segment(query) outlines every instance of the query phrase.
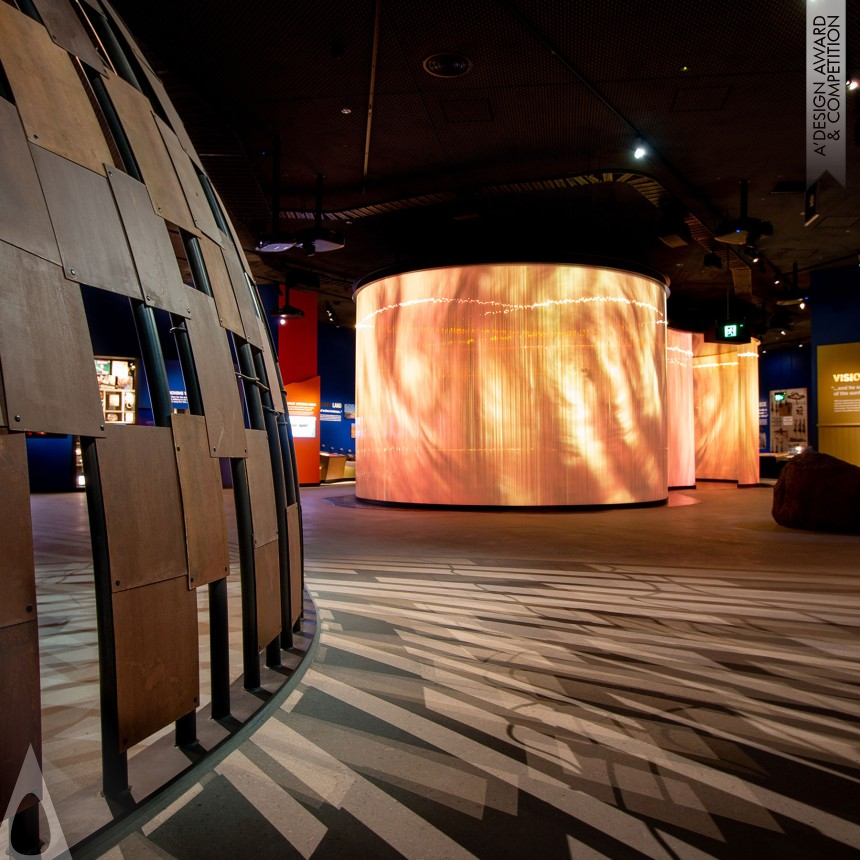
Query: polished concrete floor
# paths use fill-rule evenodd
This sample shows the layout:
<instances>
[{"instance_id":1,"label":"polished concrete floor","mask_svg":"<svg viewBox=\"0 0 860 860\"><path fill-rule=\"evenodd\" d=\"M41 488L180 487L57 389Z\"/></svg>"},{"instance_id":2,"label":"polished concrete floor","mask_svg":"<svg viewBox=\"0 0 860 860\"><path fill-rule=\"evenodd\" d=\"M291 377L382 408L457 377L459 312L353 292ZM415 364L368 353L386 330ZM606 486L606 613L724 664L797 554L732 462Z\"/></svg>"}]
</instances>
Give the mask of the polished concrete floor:
<instances>
[{"instance_id":1,"label":"polished concrete floor","mask_svg":"<svg viewBox=\"0 0 860 860\"><path fill-rule=\"evenodd\" d=\"M165 797L162 809L110 842L89 845L79 856L189 858L249 856L295 858L746 858L860 857L860 562L860 538L780 529L770 518L771 490L705 483L696 490L672 493L669 505L655 508L555 513L426 511L357 504L352 484L303 490L308 584L322 627L314 663L253 737Z\"/></svg>"}]
</instances>

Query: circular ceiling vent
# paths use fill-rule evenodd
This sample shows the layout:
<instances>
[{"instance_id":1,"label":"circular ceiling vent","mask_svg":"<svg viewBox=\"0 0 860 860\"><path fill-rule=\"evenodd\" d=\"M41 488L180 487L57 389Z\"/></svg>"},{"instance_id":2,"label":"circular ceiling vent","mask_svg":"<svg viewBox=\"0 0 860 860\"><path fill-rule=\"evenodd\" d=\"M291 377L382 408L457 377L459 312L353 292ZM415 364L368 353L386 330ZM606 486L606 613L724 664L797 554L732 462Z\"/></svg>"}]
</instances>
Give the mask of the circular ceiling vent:
<instances>
[{"instance_id":1,"label":"circular ceiling vent","mask_svg":"<svg viewBox=\"0 0 860 860\"><path fill-rule=\"evenodd\" d=\"M439 53L427 57L423 62L423 67L426 72L436 77L449 78L460 76L468 73L472 67L472 62L467 56L451 53Z\"/></svg>"}]
</instances>

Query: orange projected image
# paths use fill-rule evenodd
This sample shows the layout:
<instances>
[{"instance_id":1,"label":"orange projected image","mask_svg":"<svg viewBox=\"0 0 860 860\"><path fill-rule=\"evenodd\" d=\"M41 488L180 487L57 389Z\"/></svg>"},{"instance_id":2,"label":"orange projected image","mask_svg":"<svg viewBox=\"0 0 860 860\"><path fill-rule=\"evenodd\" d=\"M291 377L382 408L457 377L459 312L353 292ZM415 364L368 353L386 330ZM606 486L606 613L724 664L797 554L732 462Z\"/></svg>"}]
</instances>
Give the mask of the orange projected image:
<instances>
[{"instance_id":1,"label":"orange projected image","mask_svg":"<svg viewBox=\"0 0 860 860\"><path fill-rule=\"evenodd\" d=\"M668 427L668 487L695 487L696 467L693 380L693 333L669 329L667 339L667 405Z\"/></svg>"},{"instance_id":2,"label":"orange projected image","mask_svg":"<svg viewBox=\"0 0 860 860\"><path fill-rule=\"evenodd\" d=\"M665 394L665 285L646 276L596 267L543 264L500 264L436 269L389 276L363 286L357 293L356 447L356 491L359 498L401 503L486 506L552 506L638 503L665 500L667 493Z\"/></svg>"},{"instance_id":3,"label":"orange projected image","mask_svg":"<svg viewBox=\"0 0 860 860\"><path fill-rule=\"evenodd\" d=\"M702 335L693 334L696 449L696 474L699 479L736 481L741 485L756 484L759 479L758 444L758 340L742 345L706 343Z\"/></svg>"}]
</instances>

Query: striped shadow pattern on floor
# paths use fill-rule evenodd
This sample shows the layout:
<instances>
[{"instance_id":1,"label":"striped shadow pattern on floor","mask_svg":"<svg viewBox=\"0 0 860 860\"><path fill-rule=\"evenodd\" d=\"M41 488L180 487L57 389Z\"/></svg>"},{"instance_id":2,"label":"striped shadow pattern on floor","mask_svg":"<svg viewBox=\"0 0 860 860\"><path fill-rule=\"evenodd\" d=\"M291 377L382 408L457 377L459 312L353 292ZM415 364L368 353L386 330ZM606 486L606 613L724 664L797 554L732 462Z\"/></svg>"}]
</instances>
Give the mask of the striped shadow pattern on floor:
<instances>
[{"instance_id":1,"label":"striped shadow pattern on floor","mask_svg":"<svg viewBox=\"0 0 860 860\"><path fill-rule=\"evenodd\" d=\"M190 844L187 834L206 820L209 848L256 857L353 858L551 858L856 857L860 848L858 635L860 601L849 577L770 573L580 564L503 563L463 558L418 562L396 557L353 558L347 562L318 557L307 560L308 581L323 627L318 659L277 715L171 808L110 853L116 856L204 857L208 846Z\"/></svg>"}]
</instances>

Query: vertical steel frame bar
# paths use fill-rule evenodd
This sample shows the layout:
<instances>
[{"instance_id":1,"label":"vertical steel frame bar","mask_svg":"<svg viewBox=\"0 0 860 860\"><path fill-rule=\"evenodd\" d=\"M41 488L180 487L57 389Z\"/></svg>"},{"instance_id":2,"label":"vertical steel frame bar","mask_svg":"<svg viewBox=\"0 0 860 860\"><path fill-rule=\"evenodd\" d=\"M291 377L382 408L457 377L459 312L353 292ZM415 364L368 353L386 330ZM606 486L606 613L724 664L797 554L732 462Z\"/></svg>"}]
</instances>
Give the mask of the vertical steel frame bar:
<instances>
[{"instance_id":1,"label":"vertical steel frame bar","mask_svg":"<svg viewBox=\"0 0 860 860\"><path fill-rule=\"evenodd\" d=\"M81 442L84 473L86 481L86 496L93 556L100 673L102 779L105 798L122 806L131 803L128 775L127 753L120 749L115 638L112 604L111 575L101 481L95 439L82 437Z\"/></svg>"},{"instance_id":2,"label":"vertical steel frame bar","mask_svg":"<svg viewBox=\"0 0 860 860\"><path fill-rule=\"evenodd\" d=\"M243 657L244 687L248 690L256 690L260 688L260 666L256 640L257 612L253 531L246 461L241 458L232 458L231 462L238 540L241 588Z\"/></svg>"},{"instance_id":3,"label":"vertical steel frame bar","mask_svg":"<svg viewBox=\"0 0 860 860\"><path fill-rule=\"evenodd\" d=\"M270 387L260 389L272 467L277 517L281 607L281 647L288 648L292 647L292 635L289 557L289 544L286 513L287 498L286 494L285 475L277 418L278 414L273 407L273 402ZM266 377L265 364L262 353L255 351L254 359L257 376L262 379Z\"/></svg>"}]
</instances>

